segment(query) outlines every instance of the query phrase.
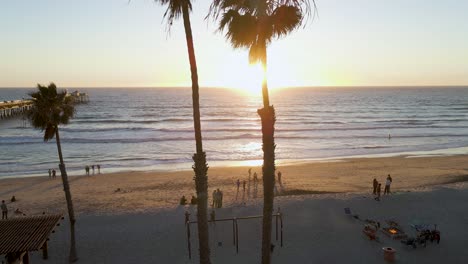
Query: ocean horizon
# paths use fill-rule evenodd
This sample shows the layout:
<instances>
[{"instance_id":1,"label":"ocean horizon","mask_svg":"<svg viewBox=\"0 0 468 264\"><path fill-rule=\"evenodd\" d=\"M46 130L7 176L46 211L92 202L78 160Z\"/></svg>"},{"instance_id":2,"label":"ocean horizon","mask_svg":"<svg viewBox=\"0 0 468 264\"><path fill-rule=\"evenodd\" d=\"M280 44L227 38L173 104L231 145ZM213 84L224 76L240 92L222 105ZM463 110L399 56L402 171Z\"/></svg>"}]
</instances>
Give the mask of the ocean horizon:
<instances>
[{"instance_id":1,"label":"ocean horizon","mask_svg":"<svg viewBox=\"0 0 468 264\"><path fill-rule=\"evenodd\" d=\"M350 157L367 157L409 155L414 156L468 154L468 87L397 87L332 87L281 89L271 90L271 101L276 109L277 118L275 135L277 162L281 164L312 160L324 161ZM193 128L191 88L130 88L68 88L70 92L77 90L89 93L90 103L77 106L75 118L67 125L60 128L64 158L70 175L83 175L85 165L100 164L103 172L142 170L191 170L191 157L195 151ZM254 95L226 88L202 88L200 92L203 142L209 166L260 165L262 158L260 121L256 111L262 105L261 94ZM26 120L19 117L0 121L0 178L45 175L49 168L57 168L58 161L55 140L43 143L41 131L33 129ZM0 89L0 101L27 98L27 92L35 89Z\"/></svg>"}]
</instances>

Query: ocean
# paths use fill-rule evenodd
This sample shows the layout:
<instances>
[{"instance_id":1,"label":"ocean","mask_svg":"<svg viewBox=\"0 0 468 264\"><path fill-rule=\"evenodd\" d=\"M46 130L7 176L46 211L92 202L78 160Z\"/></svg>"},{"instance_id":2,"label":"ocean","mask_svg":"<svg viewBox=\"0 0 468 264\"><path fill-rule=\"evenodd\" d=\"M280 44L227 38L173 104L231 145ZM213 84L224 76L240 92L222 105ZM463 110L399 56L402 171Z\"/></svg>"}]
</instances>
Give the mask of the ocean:
<instances>
[{"instance_id":1,"label":"ocean","mask_svg":"<svg viewBox=\"0 0 468 264\"><path fill-rule=\"evenodd\" d=\"M277 146L276 151L278 163L283 163L307 160L323 160L359 156L366 157L403 154L424 155L468 154L468 87L426 87L396 88L388 87L342 88L324 87L320 88L296 88L271 90L271 101L276 108L277 118L275 137ZM76 115L69 125L60 128L64 158L70 175L84 174L85 165L100 164L103 172L142 170L174 170L191 169L191 157L195 150L192 113L191 89L186 88L106 88L77 90L89 93L90 103L76 106ZM206 88L200 90L203 143L209 166L262 164L260 120L256 112L262 103L260 95L253 95L230 89L214 89ZM48 168L58 168L58 159L55 141L43 143L41 131L33 129L26 120L15 118L0 121L0 177L46 175ZM34 89L0 89L0 101L27 98L27 93Z\"/></svg>"}]
</instances>

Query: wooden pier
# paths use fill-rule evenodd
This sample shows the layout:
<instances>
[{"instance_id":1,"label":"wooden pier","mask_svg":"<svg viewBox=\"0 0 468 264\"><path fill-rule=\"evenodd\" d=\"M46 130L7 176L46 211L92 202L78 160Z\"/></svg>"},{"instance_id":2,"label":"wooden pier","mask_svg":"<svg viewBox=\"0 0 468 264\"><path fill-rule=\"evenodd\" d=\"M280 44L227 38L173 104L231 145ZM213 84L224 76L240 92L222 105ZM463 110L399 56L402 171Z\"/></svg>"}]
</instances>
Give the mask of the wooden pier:
<instances>
[{"instance_id":1,"label":"wooden pier","mask_svg":"<svg viewBox=\"0 0 468 264\"><path fill-rule=\"evenodd\" d=\"M31 100L26 100L18 100L4 101L0 102L0 120L23 115L29 110L31 109L33 101ZM77 104L85 103L89 102L89 97L87 93L82 93L75 91L76 92L66 94L72 97L76 105Z\"/></svg>"}]
</instances>

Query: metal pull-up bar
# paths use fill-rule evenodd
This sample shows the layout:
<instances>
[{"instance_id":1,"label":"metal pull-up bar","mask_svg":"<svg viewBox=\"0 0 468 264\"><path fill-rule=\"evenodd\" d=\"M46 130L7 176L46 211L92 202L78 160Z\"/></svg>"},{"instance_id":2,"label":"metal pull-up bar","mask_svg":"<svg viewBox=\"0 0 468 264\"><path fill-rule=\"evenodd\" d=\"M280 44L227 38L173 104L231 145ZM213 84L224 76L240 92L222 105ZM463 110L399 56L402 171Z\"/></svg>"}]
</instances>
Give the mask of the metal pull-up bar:
<instances>
[{"instance_id":1,"label":"metal pull-up bar","mask_svg":"<svg viewBox=\"0 0 468 264\"><path fill-rule=\"evenodd\" d=\"M226 218L211 220L208 221L208 223L215 222L219 222L232 221L233 240L233 244L236 248L236 253L239 253L239 239L238 230L239 232L238 221L241 220L245 220L263 218L263 215L258 215L256 216L250 216L230 218ZM278 207L278 212L272 215L275 219L276 224L275 233L276 241L278 241L278 227L280 227L280 246L283 247L283 216ZM189 259L191 259L191 237L190 224L197 224L197 221L190 221L188 212L186 212L185 217L185 222L187 233L187 242ZM279 223L278 221L279 218Z\"/></svg>"}]
</instances>

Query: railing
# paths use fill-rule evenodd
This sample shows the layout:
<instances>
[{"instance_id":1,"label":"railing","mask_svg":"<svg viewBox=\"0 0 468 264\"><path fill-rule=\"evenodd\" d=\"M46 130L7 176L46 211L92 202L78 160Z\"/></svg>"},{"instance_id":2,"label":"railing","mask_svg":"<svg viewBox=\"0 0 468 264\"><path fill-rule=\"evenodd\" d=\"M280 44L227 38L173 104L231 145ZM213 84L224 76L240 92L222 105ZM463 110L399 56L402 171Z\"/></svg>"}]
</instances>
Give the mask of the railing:
<instances>
[{"instance_id":1,"label":"railing","mask_svg":"<svg viewBox=\"0 0 468 264\"><path fill-rule=\"evenodd\" d=\"M31 100L13 100L7 101L0 102L0 120L9 118L25 114L29 110L31 109L33 101ZM85 103L89 102L89 97L87 93L72 92L67 95L72 97L75 104Z\"/></svg>"}]
</instances>

